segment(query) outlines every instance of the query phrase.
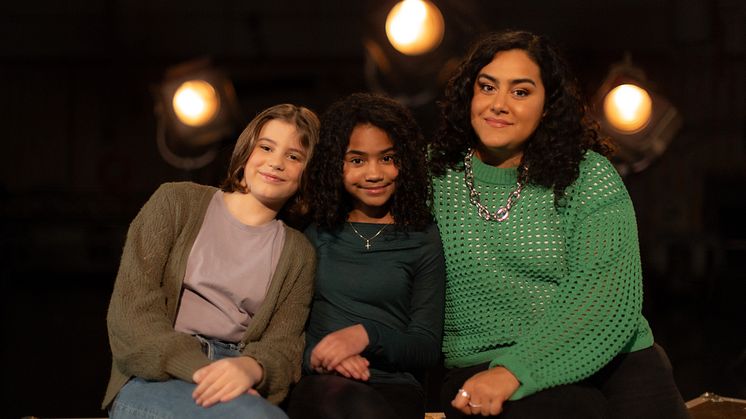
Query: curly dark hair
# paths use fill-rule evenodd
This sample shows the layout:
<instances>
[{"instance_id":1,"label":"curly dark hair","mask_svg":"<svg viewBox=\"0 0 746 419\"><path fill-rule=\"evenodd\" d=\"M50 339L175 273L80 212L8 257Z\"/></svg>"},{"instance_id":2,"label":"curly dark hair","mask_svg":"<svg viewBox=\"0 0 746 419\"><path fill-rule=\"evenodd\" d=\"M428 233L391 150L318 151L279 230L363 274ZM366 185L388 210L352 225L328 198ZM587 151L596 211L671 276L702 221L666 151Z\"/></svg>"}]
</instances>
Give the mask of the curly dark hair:
<instances>
[{"instance_id":1,"label":"curly dark hair","mask_svg":"<svg viewBox=\"0 0 746 419\"><path fill-rule=\"evenodd\" d=\"M430 170L437 176L442 176L447 169L462 170L462 162L469 148L475 147L480 141L472 127L470 117L471 101L474 93L473 87L480 70L490 63L497 52L515 49L523 50L538 65L545 91L544 115L534 133L524 144L522 160L518 168L520 181L553 189L556 202L560 202L566 188L576 180L579 174L579 164L587 150L591 149L607 156L613 153L614 148L610 140L599 135L597 123L590 117L587 106L581 96L578 83L558 49L547 38L529 32L508 30L489 34L477 41L448 82L443 100L438 103L440 110L439 126L430 146Z\"/></svg>"},{"instance_id":2,"label":"curly dark hair","mask_svg":"<svg viewBox=\"0 0 746 419\"><path fill-rule=\"evenodd\" d=\"M319 142L307 169L311 190L307 199L310 205L313 219L321 228L332 230L340 228L346 221L349 213L353 208L353 202L343 183L343 163L353 129L360 124L370 124L384 131L394 144L395 158L394 162L399 172L394 193L391 198L391 211L396 229L402 230L406 229L423 230L432 220L432 189L426 162L426 145L420 129L409 110L398 102L385 96L365 93L355 93L332 104L322 116Z\"/></svg>"}]
</instances>

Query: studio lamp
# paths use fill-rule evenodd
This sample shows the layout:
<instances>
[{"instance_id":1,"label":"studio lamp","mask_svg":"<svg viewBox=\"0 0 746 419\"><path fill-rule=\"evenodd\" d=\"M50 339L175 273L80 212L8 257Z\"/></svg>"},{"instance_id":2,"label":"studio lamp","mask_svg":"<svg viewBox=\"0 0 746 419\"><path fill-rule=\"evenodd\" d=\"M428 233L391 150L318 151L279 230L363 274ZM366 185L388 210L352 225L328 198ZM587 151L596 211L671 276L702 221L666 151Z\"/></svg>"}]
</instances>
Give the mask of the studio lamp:
<instances>
[{"instance_id":1,"label":"studio lamp","mask_svg":"<svg viewBox=\"0 0 746 419\"><path fill-rule=\"evenodd\" d=\"M178 120L185 125L191 127L201 127L213 121L220 109L220 97L214 86L205 80L197 79L193 79L182 82L173 94L172 107Z\"/></svg>"},{"instance_id":2,"label":"studio lamp","mask_svg":"<svg viewBox=\"0 0 746 419\"><path fill-rule=\"evenodd\" d=\"M592 110L601 127L603 134L612 137L618 146L618 153L613 159L615 165L622 175L642 171L664 152L681 127L682 119L676 108L662 95L656 92L642 70L632 64L628 53L623 62L613 65L603 83L594 96Z\"/></svg>"},{"instance_id":3,"label":"studio lamp","mask_svg":"<svg viewBox=\"0 0 746 419\"><path fill-rule=\"evenodd\" d=\"M219 143L235 131L239 118L235 93L230 79L221 71L213 67L208 60L197 60L168 69L156 93L156 117L158 126L157 139L159 152L166 162L178 168L189 170L200 168L210 163L217 155Z\"/></svg>"},{"instance_id":4,"label":"studio lamp","mask_svg":"<svg viewBox=\"0 0 746 419\"><path fill-rule=\"evenodd\" d=\"M407 55L419 55L430 51L437 47L442 41L444 32L444 21L440 10L431 2L424 0L403 0L395 5L388 14L385 25L386 34L389 41L396 50Z\"/></svg>"},{"instance_id":5,"label":"studio lamp","mask_svg":"<svg viewBox=\"0 0 746 419\"><path fill-rule=\"evenodd\" d=\"M481 31L482 27L476 18L477 12L470 8L470 2L439 0L437 6L429 0L404 0L397 2L374 2L367 14L368 26L363 42L366 51L364 74L367 85L371 91L391 96L410 108L416 108L433 104L442 91L442 87L458 63L458 55L474 34Z\"/></svg>"}]
</instances>

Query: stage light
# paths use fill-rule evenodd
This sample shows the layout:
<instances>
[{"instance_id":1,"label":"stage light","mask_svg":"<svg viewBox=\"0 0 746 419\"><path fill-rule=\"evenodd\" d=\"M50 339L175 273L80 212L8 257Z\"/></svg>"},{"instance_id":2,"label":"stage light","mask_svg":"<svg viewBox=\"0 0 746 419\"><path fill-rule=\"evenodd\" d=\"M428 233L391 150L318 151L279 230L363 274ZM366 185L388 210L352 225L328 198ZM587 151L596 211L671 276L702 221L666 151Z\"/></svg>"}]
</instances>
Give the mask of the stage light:
<instances>
[{"instance_id":1,"label":"stage light","mask_svg":"<svg viewBox=\"0 0 746 419\"><path fill-rule=\"evenodd\" d=\"M612 160L619 171L623 175L644 170L665 151L683 124L682 118L674 105L654 88L642 70L632 64L628 54L624 61L613 65L593 100L592 112L598 121L603 134L612 138L618 146L618 151Z\"/></svg>"},{"instance_id":2,"label":"stage light","mask_svg":"<svg viewBox=\"0 0 746 419\"><path fill-rule=\"evenodd\" d=\"M444 19L439 9L431 2L424 0L403 0L395 5L388 14L385 25L386 34L389 41L396 50L407 55L420 55L430 51L437 47L443 39L444 31Z\"/></svg>"},{"instance_id":3,"label":"stage light","mask_svg":"<svg viewBox=\"0 0 746 419\"><path fill-rule=\"evenodd\" d=\"M459 0L437 1L437 8L431 1L415 0L405 0L397 2L369 2L366 23L367 29L363 38L365 57L364 75L368 89L372 92L389 95L410 108L432 109L438 96L442 94L444 85L458 64L464 47L473 39L475 33L484 33L487 29L478 18L479 10L474 3Z\"/></svg>"},{"instance_id":4,"label":"stage light","mask_svg":"<svg viewBox=\"0 0 746 419\"><path fill-rule=\"evenodd\" d=\"M234 133L240 123L240 113L231 81L222 71L213 67L209 61L202 59L175 66L166 71L163 81L156 90L156 102L155 111L157 122L157 143L159 152L166 162L175 167L187 170L193 170L207 165L216 157L220 142Z\"/></svg>"},{"instance_id":5,"label":"stage light","mask_svg":"<svg viewBox=\"0 0 746 419\"><path fill-rule=\"evenodd\" d=\"M202 126L212 121L219 111L220 105L220 99L217 93L211 84L203 80L191 80L183 83L178 87L174 94L172 104L175 113L178 119L185 124L194 127Z\"/></svg>"},{"instance_id":6,"label":"stage light","mask_svg":"<svg viewBox=\"0 0 746 419\"><path fill-rule=\"evenodd\" d=\"M646 90L633 84L623 84L614 88L608 93L604 99L603 106L604 114L611 126L623 133L634 133L645 127L649 123L652 112L652 100Z\"/></svg>"}]
</instances>

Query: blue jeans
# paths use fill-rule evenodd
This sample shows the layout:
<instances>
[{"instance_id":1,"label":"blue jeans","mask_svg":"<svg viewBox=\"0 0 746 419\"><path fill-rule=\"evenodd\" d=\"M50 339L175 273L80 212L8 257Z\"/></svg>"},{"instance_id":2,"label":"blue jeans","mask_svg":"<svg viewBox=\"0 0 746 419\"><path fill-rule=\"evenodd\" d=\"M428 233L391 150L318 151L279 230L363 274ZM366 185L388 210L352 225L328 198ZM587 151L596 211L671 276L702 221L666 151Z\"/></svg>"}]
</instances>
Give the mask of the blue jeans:
<instances>
[{"instance_id":1,"label":"blue jeans","mask_svg":"<svg viewBox=\"0 0 746 419\"><path fill-rule=\"evenodd\" d=\"M208 408L197 405L191 395L196 386L194 383L173 379L166 381L148 381L138 377L134 377L121 389L113 403L109 414L111 419L147 418L152 419L170 419L193 418L207 419L220 418L283 419L288 419L281 409L259 396L244 394L230 401L216 404ZM202 342L203 350L210 360L216 360L227 357L234 357L240 355L238 345L229 343L206 339L196 336Z\"/></svg>"}]
</instances>

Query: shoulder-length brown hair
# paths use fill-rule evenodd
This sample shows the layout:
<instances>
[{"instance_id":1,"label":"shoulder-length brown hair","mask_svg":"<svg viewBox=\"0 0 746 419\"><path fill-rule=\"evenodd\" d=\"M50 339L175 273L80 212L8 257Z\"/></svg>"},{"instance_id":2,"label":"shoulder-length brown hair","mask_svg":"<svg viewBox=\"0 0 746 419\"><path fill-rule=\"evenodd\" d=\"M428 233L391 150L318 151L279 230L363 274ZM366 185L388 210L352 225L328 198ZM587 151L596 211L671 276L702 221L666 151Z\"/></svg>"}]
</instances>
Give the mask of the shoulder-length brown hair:
<instances>
[{"instance_id":1,"label":"shoulder-length brown hair","mask_svg":"<svg viewBox=\"0 0 746 419\"><path fill-rule=\"evenodd\" d=\"M249 193L248 187L242 184L244 176L244 167L254 149L261 130L270 120L280 120L294 125L300 137L300 141L307 155L306 162L310 161L315 147L318 141L320 124L317 115L308 108L291 104L280 104L271 107L258 114L247 126L239 136L233 151L229 165L227 176L219 187L225 192L232 192ZM299 198L304 195L304 189L308 185L305 169L301 178L299 191L286 203L281 212L281 219L283 213L299 211L304 207Z\"/></svg>"}]
</instances>

